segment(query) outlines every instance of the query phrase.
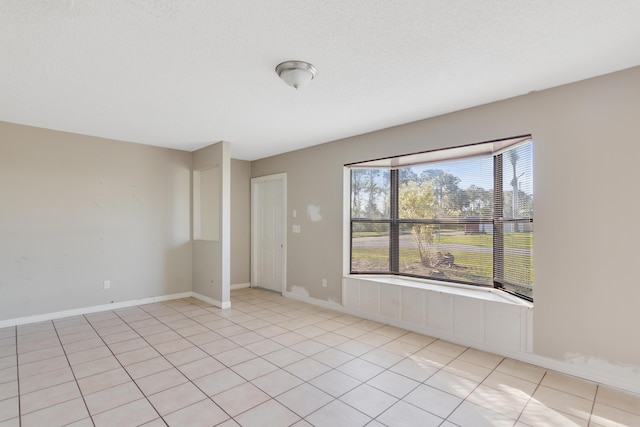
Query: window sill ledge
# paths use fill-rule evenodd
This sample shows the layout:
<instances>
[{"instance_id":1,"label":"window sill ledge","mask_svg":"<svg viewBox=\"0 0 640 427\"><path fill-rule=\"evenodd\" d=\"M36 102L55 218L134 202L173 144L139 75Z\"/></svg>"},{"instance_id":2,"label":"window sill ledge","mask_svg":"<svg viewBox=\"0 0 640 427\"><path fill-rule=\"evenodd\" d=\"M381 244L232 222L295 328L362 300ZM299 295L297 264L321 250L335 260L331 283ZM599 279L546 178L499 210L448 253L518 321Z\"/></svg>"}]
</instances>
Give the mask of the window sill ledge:
<instances>
[{"instance_id":1,"label":"window sill ledge","mask_svg":"<svg viewBox=\"0 0 640 427\"><path fill-rule=\"evenodd\" d=\"M404 277L400 277L392 275L375 275L347 274L344 278L348 278L399 286L430 290L431 291L483 300L510 304L529 308L533 308L533 303L526 301L501 290L492 288L444 282L428 279L421 279Z\"/></svg>"}]
</instances>

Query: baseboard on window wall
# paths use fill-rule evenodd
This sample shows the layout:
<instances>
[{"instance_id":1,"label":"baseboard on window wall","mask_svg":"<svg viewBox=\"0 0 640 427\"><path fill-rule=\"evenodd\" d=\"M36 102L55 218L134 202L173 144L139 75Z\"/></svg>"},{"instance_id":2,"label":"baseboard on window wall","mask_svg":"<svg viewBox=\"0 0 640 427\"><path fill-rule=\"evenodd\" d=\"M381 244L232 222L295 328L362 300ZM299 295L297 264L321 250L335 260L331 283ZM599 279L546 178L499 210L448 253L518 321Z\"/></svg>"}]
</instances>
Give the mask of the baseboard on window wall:
<instances>
[{"instance_id":1,"label":"baseboard on window wall","mask_svg":"<svg viewBox=\"0 0 640 427\"><path fill-rule=\"evenodd\" d=\"M543 356L530 353L531 354L523 354L505 355L512 358L548 369L608 386L640 395L640 366L624 365L614 364L608 361L588 356L578 355L568 355L565 360L554 359Z\"/></svg>"},{"instance_id":2,"label":"baseboard on window wall","mask_svg":"<svg viewBox=\"0 0 640 427\"><path fill-rule=\"evenodd\" d=\"M337 302L333 301L329 301L319 300L315 298L309 296L294 292L286 291L281 294L288 298L307 303L324 308L345 313L346 315L348 312L343 305Z\"/></svg>"}]
</instances>

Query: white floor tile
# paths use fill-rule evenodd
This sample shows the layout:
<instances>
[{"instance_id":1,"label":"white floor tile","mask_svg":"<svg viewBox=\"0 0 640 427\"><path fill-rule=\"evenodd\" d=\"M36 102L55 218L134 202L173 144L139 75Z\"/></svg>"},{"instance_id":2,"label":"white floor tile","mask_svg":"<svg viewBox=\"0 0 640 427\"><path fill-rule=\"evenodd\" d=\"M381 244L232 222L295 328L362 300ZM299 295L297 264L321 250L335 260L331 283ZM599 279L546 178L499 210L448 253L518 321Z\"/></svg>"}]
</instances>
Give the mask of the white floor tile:
<instances>
[{"instance_id":1,"label":"white floor tile","mask_svg":"<svg viewBox=\"0 0 640 427\"><path fill-rule=\"evenodd\" d=\"M458 427L507 426L524 427L547 426L640 426L640 396L624 392L522 362L386 325L303 303L264 290L252 288L232 292L233 308L223 310L193 298L162 302L29 325L0 329L0 427L27 427L31 425L108 426L114 425L255 427L270 426L425 426Z\"/></svg>"}]
</instances>

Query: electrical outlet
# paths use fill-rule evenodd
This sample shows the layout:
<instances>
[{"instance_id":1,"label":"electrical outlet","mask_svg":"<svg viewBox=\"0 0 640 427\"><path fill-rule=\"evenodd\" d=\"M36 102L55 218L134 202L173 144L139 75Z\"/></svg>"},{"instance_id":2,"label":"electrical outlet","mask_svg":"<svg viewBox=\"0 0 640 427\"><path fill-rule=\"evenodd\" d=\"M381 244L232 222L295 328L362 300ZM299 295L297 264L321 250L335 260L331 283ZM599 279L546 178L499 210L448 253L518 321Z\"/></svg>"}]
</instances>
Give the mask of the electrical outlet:
<instances>
[{"instance_id":1,"label":"electrical outlet","mask_svg":"<svg viewBox=\"0 0 640 427\"><path fill-rule=\"evenodd\" d=\"M326 289L327 285L327 280L328 279L324 278L322 280L322 287L325 287Z\"/></svg>"},{"instance_id":2,"label":"electrical outlet","mask_svg":"<svg viewBox=\"0 0 640 427\"><path fill-rule=\"evenodd\" d=\"M106 289L110 289L111 285L110 281L109 280L105 280L103 283L103 289L108 290Z\"/></svg>"}]
</instances>

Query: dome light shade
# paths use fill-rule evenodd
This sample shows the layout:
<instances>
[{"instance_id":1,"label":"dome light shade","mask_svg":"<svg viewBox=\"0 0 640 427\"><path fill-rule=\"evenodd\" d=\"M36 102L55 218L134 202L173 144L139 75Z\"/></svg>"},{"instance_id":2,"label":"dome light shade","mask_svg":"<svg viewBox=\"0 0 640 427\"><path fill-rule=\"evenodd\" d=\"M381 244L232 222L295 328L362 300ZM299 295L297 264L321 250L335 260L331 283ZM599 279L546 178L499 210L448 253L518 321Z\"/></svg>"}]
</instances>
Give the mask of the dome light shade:
<instances>
[{"instance_id":1,"label":"dome light shade","mask_svg":"<svg viewBox=\"0 0 640 427\"><path fill-rule=\"evenodd\" d=\"M311 64L303 61L287 61L278 65L275 70L279 77L287 84L297 89L306 85L314 78L317 71L315 67Z\"/></svg>"}]
</instances>

